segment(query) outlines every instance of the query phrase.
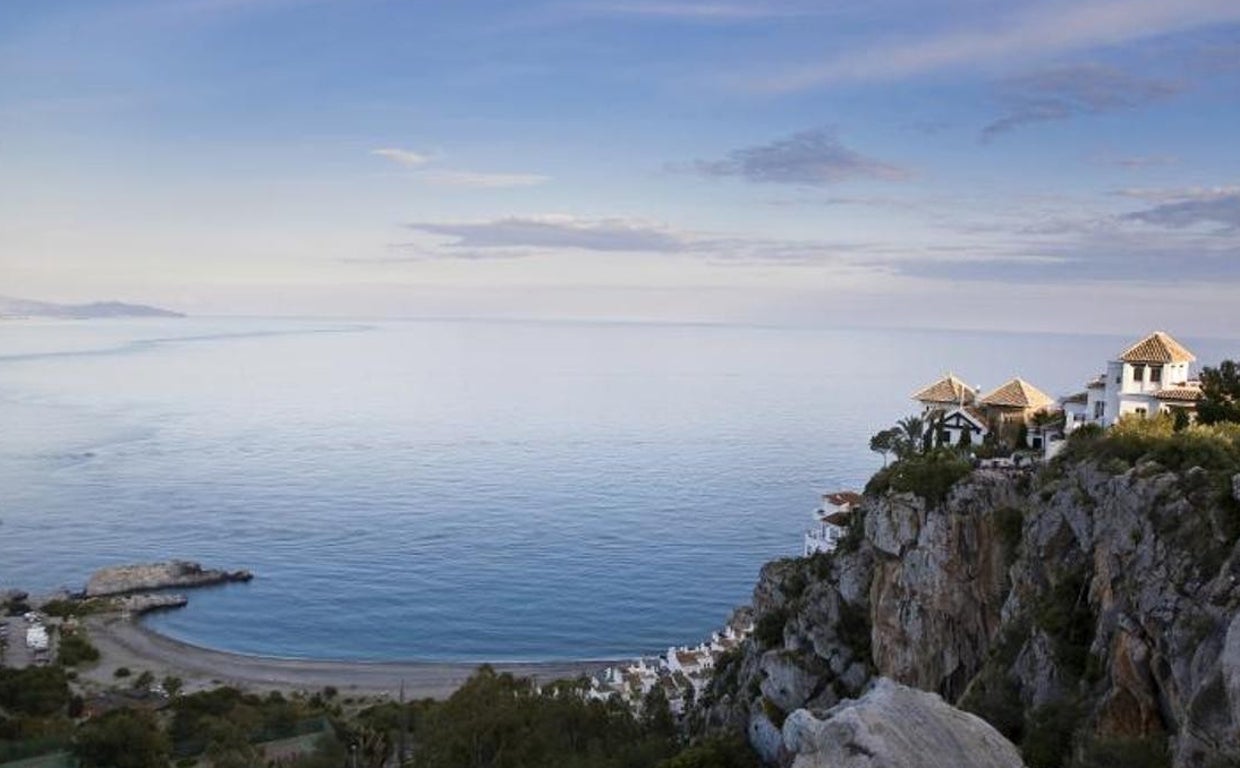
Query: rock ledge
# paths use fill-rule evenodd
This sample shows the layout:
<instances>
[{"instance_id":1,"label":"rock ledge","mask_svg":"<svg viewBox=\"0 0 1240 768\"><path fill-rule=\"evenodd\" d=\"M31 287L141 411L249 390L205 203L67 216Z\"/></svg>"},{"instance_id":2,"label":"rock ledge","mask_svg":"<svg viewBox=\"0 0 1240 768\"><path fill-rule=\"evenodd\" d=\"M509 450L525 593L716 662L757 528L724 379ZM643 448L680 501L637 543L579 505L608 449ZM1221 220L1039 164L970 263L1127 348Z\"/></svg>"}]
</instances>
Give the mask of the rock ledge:
<instances>
[{"instance_id":1,"label":"rock ledge","mask_svg":"<svg viewBox=\"0 0 1240 768\"><path fill-rule=\"evenodd\" d=\"M253 578L253 574L246 570L230 571L203 568L199 563L176 560L161 563L115 566L102 569L92 575L85 588L85 597L101 597L168 588L180 588L206 586L232 582L247 582Z\"/></svg>"}]
</instances>

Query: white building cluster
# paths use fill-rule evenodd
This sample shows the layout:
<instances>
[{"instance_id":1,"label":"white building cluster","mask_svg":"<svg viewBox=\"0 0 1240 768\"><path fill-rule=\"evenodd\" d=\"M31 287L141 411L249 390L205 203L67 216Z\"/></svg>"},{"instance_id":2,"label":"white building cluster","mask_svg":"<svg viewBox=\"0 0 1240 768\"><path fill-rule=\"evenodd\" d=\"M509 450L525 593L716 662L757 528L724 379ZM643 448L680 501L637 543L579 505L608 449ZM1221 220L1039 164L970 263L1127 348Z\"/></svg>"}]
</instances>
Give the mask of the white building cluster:
<instances>
[{"instance_id":1,"label":"white building cluster","mask_svg":"<svg viewBox=\"0 0 1240 768\"><path fill-rule=\"evenodd\" d=\"M850 523L854 507L861 502L862 498L858 493L848 491L824 494L822 498L822 506L814 512L816 525L804 534L803 557L809 557L817 553L834 551L846 534Z\"/></svg>"},{"instance_id":2,"label":"white building cluster","mask_svg":"<svg viewBox=\"0 0 1240 768\"><path fill-rule=\"evenodd\" d=\"M661 688L674 715L683 715L688 704L699 696L709 683L716 664L723 654L735 648L753 632L753 624L748 619L734 616L722 630L712 634L710 640L695 647L684 646L672 647L663 655L652 658L642 658L627 666L608 668L591 680L591 687L587 694L590 698L607 699L615 694L635 710L640 708L646 696L657 687Z\"/></svg>"},{"instance_id":3,"label":"white building cluster","mask_svg":"<svg viewBox=\"0 0 1240 768\"><path fill-rule=\"evenodd\" d=\"M1160 414L1178 414L1191 419L1201 396L1201 383L1192 376L1191 365L1197 357L1167 333L1158 330L1125 349L1105 364L1105 372L1087 382L1085 390L1056 400L1019 377L986 394L951 374L915 393L912 398L923 406L923 418L933 419L949 444L980 443L991 433L1006 426L1025 426L1030 445L1051 455L1067 434L1089 423L1109 428L1124 416L1151 417Z\"/></svg>"},{"instance_id":4,"label":"white building cluster","mask_svg":"<svg viewBox=\"0 0 1240 768\"><path fill-rule=\"evenodd\" d=\"M1156 331L1125 349L1105 366L1105 372L1086 383L1086 390L1057 400L1021 378L1014 378L986 394L950 372L911 397L923 407L921 415L928 427L939 432L938 441L945 445L979 445L991 435L1024 428L1031 449L1040 450L1046 459L1054 455L1063 445L1068 434L1089 423L1108 428L1124 417L1148 417L1167 413L1191 420L1202 395L1200 382L1192 377L1191 364L1196 361L1195 355L1164 331ZM854 492L824 493L822 506L814 513L815 525L804 534L803 557L835 550L847 532L853 509L862 498ZM1036 457L1024 456L981 459L982 468L1017 468L1036 461Z\"/></svg>"}]
</instances>

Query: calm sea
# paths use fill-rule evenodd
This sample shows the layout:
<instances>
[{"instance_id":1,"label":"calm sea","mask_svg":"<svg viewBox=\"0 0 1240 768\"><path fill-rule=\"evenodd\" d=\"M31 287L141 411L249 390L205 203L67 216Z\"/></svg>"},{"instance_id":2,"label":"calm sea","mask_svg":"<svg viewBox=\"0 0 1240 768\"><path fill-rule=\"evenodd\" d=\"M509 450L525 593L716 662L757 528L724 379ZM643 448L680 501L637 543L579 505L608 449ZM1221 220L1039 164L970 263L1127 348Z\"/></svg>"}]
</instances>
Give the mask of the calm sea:
<instances>
[{"instance_id":1,"label":"calm sea","mask_svg":"<svg viewBox=\"0 0 1240 768\"><path fill-rule=\"evenodd\" d=\"M796 553L821 491L860 487L881 460L867 450L868 436L911 410L908 394L949 369L985 387L1019 374L1054 395L1073 391L1132 338L622 324L443 321L369 322L243 319L186 319L94 322L8 321L0 330L0 583L40 591L63 585L80 587L92 569L111 564L178 557L257 573L253 583L193 592L189 608L152 617L150 624L173 637L220 649L281 656L374 659L525 660L632 656L703 638L747 598L762 562ZM1235 353L1240 344L1185 338L1207 363Z\"/></svg>"}]
</instances>

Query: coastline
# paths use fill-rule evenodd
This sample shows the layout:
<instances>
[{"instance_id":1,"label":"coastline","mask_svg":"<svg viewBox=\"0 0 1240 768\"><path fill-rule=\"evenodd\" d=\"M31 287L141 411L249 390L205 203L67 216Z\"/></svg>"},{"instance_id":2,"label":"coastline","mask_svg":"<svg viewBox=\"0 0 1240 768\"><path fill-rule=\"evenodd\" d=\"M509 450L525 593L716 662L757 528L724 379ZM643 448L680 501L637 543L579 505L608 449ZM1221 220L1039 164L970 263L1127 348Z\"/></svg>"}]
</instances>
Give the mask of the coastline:
<instances>
[{"instance_id":1,"label":"coastline","mask_svg":"<svg viewBox=\"0 0 1240 768\"><path fill-rule=\"evenodd\" d=\"M80 673L83 678L105 686L116 685L115 670L126 666L135 675L148 670L159 679L170 674L183 679L187 691L224 685L250 689L316 692L330 685L342 693L396 697L403 683L407 698L447 698L484 662L348 661L279 658L245 655L199 647L161 634L133 619L114 614L87 616L82 623L102 657L97 665ZM506 662L490 664L495 670L545 681L589 675L623 662L615 660L587 660L559 662Z\"/></svg>"}]
</instances>

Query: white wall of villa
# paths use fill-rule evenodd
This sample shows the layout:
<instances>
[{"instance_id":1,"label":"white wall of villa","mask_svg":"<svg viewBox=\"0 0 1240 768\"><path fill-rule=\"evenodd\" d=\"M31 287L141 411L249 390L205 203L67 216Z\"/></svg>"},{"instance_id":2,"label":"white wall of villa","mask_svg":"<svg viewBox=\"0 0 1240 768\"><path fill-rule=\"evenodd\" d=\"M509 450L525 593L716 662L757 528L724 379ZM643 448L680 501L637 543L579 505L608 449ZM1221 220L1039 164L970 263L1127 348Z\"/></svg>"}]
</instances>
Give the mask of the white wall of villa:
<instances>
[{"instance_id":1,"label":"white wall of villa","mask_svg":"<svg viewBox=\"0 0 1240 768\"><path fill-rule=\"evenodd\" d=\"M1089 387L1086 414L1089 421L1109 428L1125 415L1154 416L1169 407L1158 399L1157 394L1167 387L1186 384L1190 377L1190 362L1176 362L1159 364L1147 363L1130 363L1117 360L1108 362L1106 371L1101 380L1101 386Z\"/></svg>"},{"instance_id":2,"label":"white wall of villa","mask_svg":"<svg viewBox=\"0 0 1240 768\"><path fill-rule=\"evenodd\" d=\"M818 553L829 553L836 549L846 532L843 527L824 522L820 522L817 526L808 530L804 535L803 557L809 557Z\"/></svg>"}]
</instances>

